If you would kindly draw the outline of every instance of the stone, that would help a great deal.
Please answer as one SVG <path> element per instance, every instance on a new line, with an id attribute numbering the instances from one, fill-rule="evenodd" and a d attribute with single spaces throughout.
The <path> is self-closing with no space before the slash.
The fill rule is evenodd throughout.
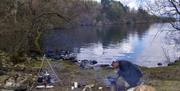
<path id="1" fill-rule="evenodd" d="M 162 66 L 162 63 L 159 63 L 156 65 L 161 66 Z"/>

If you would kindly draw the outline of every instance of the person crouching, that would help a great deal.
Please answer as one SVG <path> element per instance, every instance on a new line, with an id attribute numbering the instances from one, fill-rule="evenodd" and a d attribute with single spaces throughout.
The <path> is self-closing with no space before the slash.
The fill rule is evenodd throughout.
<path id="1" fill-rule="evenodd" d="M 140 80 L 141 76 L 142 78 L 142 74 L 141 72 L 136 65 L 135 65 L 128 61 L 124 60 L 116 60 L 118 61 L 113 61 L 112 64 L 111 64 L 114 69 L 118 69 L 116 81 L 114 88 L 114 91 L 124 91 L 128 88 L 137 86 L 139 84 Z"/>

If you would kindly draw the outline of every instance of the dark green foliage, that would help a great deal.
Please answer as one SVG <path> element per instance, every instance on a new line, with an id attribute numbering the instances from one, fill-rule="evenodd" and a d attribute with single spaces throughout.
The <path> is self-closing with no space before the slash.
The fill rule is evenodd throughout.
<path id="1" fill-rule="evenodd" d="M 101 3 L 103 8 L 102 9 L 103 13 L 107 16 L 104 18 L 110 19 L 108 20 L 112 21 L 118 20 L 123 17 L 120 16 L 123 15 L 125 11 L 124 12 L 124 7 L 122 3 L 121 2 L 117 2 L 109 0 L 102 0 Z"/>
<path id="2" fill-rule="evenodd" d="M 101 0 L 101 4 L 104 10 L 110 7 L 111 5 L 110 6 L 111 0 Z"/>
<path id="3" fill-rule="evenodd" d="M 26 61 L 25 52 L 21 50 L 19 50 L 10 56 L 10 60 L 13 64 L 14 65 L 25 62 Z"/>

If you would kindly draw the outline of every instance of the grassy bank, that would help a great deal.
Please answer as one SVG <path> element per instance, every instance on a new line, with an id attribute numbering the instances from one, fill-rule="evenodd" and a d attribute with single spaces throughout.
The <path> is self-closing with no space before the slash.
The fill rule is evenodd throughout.
<path id="1" fill-rule="evenodd" d="M 80 91 L 85 87 L 83 86 L 93 84 L 95 85 L 93 89 L 93 91 L 99 91 L 97 87 L 103 87 L 103 91 L 110 91 L 103 83 L 103 79 L 104 79 L 111 74 L 115 73 L 112 69 L 108 68 L 89 69 L 85 70 L 86 69 L 82 69 L 77 65 L 67 60 L 65 61 L 51 61 L 51 63 L 55 71 L 60 79 L 60 81 L 55 87 L 52 91 L 70 91 L 72 85 L 75 81 L 79 82 L 80 86 L 81 87 L 73 91 Z M 176 61 L 176 62 L 166 67 L 148 68 L 144 67 L 140 67 L 141 72 L 142 71 L 144 75 L 142 79 L 144 80 L 145 84 L 150 85 L 154 87 L 159 91 L 179 91 L 180 85 L 180 61 Z M 3 84 L 4 80 L 8 78 L 9 76 L 13 76 L 17 74 L 17 73 L 23 75 L 24 78 L 28 78 L 28 81 L 24 81 L 23 85 L 24 84 L 28 82 L 32 82 L 34 80 L 32 80 L 34 75 L 37 75 L 38 70 L 41 65 L 42 60 L 45 60 L 41 58 L 35 58 L 25 57 L 26 61 L 25 62 L 14 65 L 13 66 L 11 60 L 8 55 L 9 54 L 3 53 L 1 53 L 0 58 L 1 62 L 1 66 L 0 71 L 4 69 L 6 71 L 4 75 L 0 75 L 0 85 Z M 49 69 L 46 63 L 43 67 Z M 36 91 L 37 89 L 32 90 Z M 44 88 L 43 91 L 45 91 Z"/>
<path id="2" fill-rule="evenodd" d="M 143 79 L 145 80 L 145 84 L 148 84 L 154 86 L 157 90 L 158 91 L 180 91 L 179 89 L 180 87 L 180 61 L 176 61 L 176 62 L 166 67 L 150 68 L 141 68 L 142 72 L 144 73 L 144 77 Z"/>
<path id="3" fill-rule="evenodd" d="M 93 84 L 95 84 L 94 90 L 92 91 L 100 91 L 97 89 L 100 85 L 101 86 L 103 87 L 103 91 L 110 91 L 110 89 L 106 88 L 102 81 L 102 79 L 106 78 L 109 75 L 114 73 L 113 69 L 103 68 L 96 70 L 91 69 L 87 70 L 82 69 L 78 66 L 73 63 L 65 61 L 60 61 L 62 62 L 58 62 L 59 68 L 56 68 L 56 72 L 57 72 L 61 80 L 60 85 L 55 88 L 54 90 L 56 91 L 58 89 L 70 91 L 70 87 L 71 87 L 73 82 L 76 81 L 80 83 L 82 87 L 79 88 L 74 91 L 80 91 L 82 90 L 84 85 Z M 163 67 L 151 68 L 140 67 L 140 69 L 143 73 L 144 74 L 143 78 L 142 78 L 145 83 L 145 84 L 150 85 L 156 88 L 157 90 L 158 91 L 179 91 L 180 85 L 180 71 L 179 73 L 180 67 L 180 62 L 178 61 L 175 63 L 174 63 L 167 67 Z M 57 66 L 57 63 L 56 64 Z"/>

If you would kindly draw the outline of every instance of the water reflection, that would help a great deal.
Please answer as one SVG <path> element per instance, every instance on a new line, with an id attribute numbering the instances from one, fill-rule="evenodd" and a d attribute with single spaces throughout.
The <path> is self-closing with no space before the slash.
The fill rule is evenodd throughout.
<path id="1" fill-rule="evenodd" d="M 124 25 L 121 26 L 113 26 L 95 27 L 80 27 L 75 29 L 69 30 L 58 29 L 49 31 L 45 34 L 43 36 L 44 39 L 45 37 L 45 42 L 43 38 L 42 41 L 43 40 L 42 44 L 43 48 L 45 48 L 49 47 L 53 49 L 56 48 L 70 49 L 73 48 L 81 48 L 81 46 L 88 46 L 89 44 L 101 42 L 104 48 L 110 45 L 111 44 L 116 44 L 125 40 L 129 37 L 129 34 L 134 34 L 132 35 L 138 34 L 138 37 L 141 38 L 146 31 L 146 29 L 149 27 L 146 25 L 140 25 L 128 27 Z"/>
<path id="2" fill-rule="evenodd" d="M 115 26 L 93 27 L 81 27 L 74 29 L 70 30 L 58 29 L 52 30 L 45 33 L 43 35 L 41 39 L 41 45 L 44 50 L 44 51 L 51 50 L 70 50 L 76 53 L 78 61 L 79 60 L 85 60 L 83 59 L 92 60 L 97 60 L 99 64 L 107 64 L 112 62 L 112 60 L 117 59 L 125 59 L 133 62 L 139 65 L 148 66 L 150 67 L 155 66 L 160 62 L 165 66 L 168 62 L 173 60 L 177 58 L 177 54 L 175 54 L 173 46 L 166 43 L 164 41 L 168 39 L 164 37 L 166 36 L 168 31 L 165 31 L 161 32 L 161 30 L 170 30 L 170 26 L 167 25 L 169 24 L 155 24 L 151 25 L 139 24 L 141 25 L 129 26 L 121 25 Z M 171 58 L 167 61 L 167 56 L 166 55 Z M 179 51 L 176 50 L 178 54 Z M 167 54 L 165 51 L 167 51 L 168 50 Z"/>

